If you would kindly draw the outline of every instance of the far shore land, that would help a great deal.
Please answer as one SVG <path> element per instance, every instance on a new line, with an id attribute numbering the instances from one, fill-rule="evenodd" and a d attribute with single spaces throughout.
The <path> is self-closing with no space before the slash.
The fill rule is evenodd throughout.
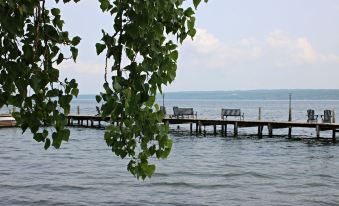
<path id="1" fill-rule="evenodd" d="M 339 89 L 275 89 L 273 90 L 244 90 L 222 91 L 185 91 L 163 92 L 165 100 L 173 99 L 174 100 L 186 99 L 197 100 L 289 100 L 289 94 L 292 94 L 292 99 L 295 100 L 339 100 Z M 90 94 L 82 92 L 77 99 L 79 100 L 86 99 L 95 99 L 95 94 Z M 157 95 L 157 100 L 160 101 L 163 99 L 163 95 L 159 93 Z"/>

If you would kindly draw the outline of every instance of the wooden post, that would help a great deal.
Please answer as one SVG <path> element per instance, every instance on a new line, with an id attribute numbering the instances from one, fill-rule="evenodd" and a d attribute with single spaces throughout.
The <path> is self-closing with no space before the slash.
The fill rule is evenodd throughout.
<path id="1" fill-rule="evenodd" d="M 198 122 L 196 122 L 196 135 L 198 135 Z"/>
<path id="2" fill-rule="evenodd" d="M 78 104 L 77 109 L 77 115 L 80 115 L 80 106 Z"/>
<path id="3" fill-rule="evenodd" d="M 193 123 L 190 123 L 190 133 L 192 136 L 193 127 Z"/>
<path id="4" fill-rule="evenodd" d="M 268 129 L 269 137 L 272 138 L 273 136 L 273 128 L 271 124 L 268 124 Z"/>
<path id="5" fill-rule="evenodd" d="M 217 133 L 216 124 L 213 125 L 214 131 L 214 135 L 215 137 Z"/>
<path id="6" fill-rule="evenodd" d="M 224 132 L 226 138 L 227 136 L 227 124 L 225 124 L 224 127 Z"/>
<path id="7" fill-rule="evenodd" d="M 336 122 L 336 118 L 335 111 L 333 108 L 332 113 L 332 122 L 335 123 Z"/>
<path id="8" fill-rule="evenodd" d="M 263 136 L 263 125 L 259 126 L 259 138 L 261 139 Z"/>
<path id="9" fill-rule="evenodd" d="M 201 122 L 199 120 L 198 124 L 199 122 L 199 134 L 203 133 L 202 132 Z"/>
<path id="10" fill-rule="evenodd" d="M 316 127 L 316 136 L 319 140 L 320 136 L 320 128 L 318 124 Z"/>
<path id="11" fill-rule="evenodd" d="M 99 120 L 98 125 L 99 129 L 101 126 L 101 121 Z"/>
<path id="12" fill-rule="evenodd" d="M 206 135 L 206 126 L 204 124 L 204 130 L 203 131 L 205 137 Z"/>
<path id="13" fill-rule="evenodd" d="M 288 121 L 292 121 L 292 114 L 291 101 L 292 94 L 290 92 L 289 97 L 289 114 Z"/>
<path id="14" fill-rule="evenodd" d="M 238 136 L 238 123 L 236 122 L 234 122 L 234 136 Z"/>
<path id="15" fill-rule="evenodd" d="M 221 128 L 221 134 L 224 138 L 224 125 L 222 123 Z"/>
<path id="16" fill-rule="evenodd" d="M 258 134 L 259 138 L 262 138 L 262 131 L 261 127 L 263 126 L 258 126 Z M 260 122 L 261 118 L 261 107 L 259 107 L 258 114 L 258 119 Z"/>
<path id="17" fill-rule="evenodd" d="M 335 128 L 332 132 L 332 140 L 335 141 L 336 141 L 336 132 Z"/>
<path id="18" fill-rule="evenodd" d="M 292 119 L 292 114 L 291 101 L 292 95 L 290 92 L 289 97 L 289 112 L 288 121 L 290 121 L 291 123 Z M 288 130 L 288 137 L 291 138 L 292 134 L 292 127 L 289 127 Z"/>
<path id="19" fill-rule="evenodd" d="M 292 136 L 292 127 L 289 127 L 288 130 L 288 138 L 291 138 Z"/>

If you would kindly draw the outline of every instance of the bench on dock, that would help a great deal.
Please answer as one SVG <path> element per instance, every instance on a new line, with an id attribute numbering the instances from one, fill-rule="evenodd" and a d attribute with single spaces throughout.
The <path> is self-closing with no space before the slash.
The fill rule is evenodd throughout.
<path id="1" fill-rule="evenodd" d="M 186 115 L 189 119 L 192 116 L 193 119 L 195 117 L 197 120 L 197 112 L 194 112 L 193 108 L 180 108 L 175 106 L 174 108 L 173 106 L 173 110 L 174 114 L 170 117 L 174 117 L 179 118 L 179 117 L 184 118 Z"/>
<path id="2" fill-rule="evenodd" d="M 226 121 L 228 116 L 233 116 L 240 117 L 240 120 L 244 120 L 244 113 L 241 114 L 241 110 L 239 109 L 222 109 L 221 112 L 221 117 L 224 121 L 226 116 Z"/>

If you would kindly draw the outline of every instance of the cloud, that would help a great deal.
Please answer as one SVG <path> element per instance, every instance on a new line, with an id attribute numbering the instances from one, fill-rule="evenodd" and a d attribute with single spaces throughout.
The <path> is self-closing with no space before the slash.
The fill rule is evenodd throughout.
<path id="1" fill-rule="evenodd" d="M 191 40 L 185 41 L 184 45 L 182 49 L 186 51 L 185 53 L 194 52 L 190 54 L 193 59 L 188 60 L 196 62 L 190 66 L 204 65 L 210 68 L 222 68 L 230 63 L 234 63 L 241 62 L 245 60 L 254 60 L 260 57 L 262 53 L 262 48 L 259 47 L 257 41 L 253 38 L 243 38 L 231 45 L 228 45 L 222 42 L 212 34 L 206 30 L 197 28 L 197 33 L 193 41 Z"/>
<path id="2" fill-rule="evenodd" d="M 328 53 L 324 53 L 316 50 L 311 43 L 306 37 L 301 37 L 293 38 L 285 34 L 281 31 L 275 31 L 270 33 L 266 39 L 266 43 L 270 51 L 276 54 L 274 57 L 276 65 L 281 66 L 279 67 L 294 65 L 306 64 L 329 63 L 339 63 L 339 55 Z"/>
<path id="3" fill-rule="evenodd" d="M 274 48 L 280 48 L 289 47 L 292 43 L 290 38 L 282 33 L 281 31 L 273 31 L 275 32 L 271 32 L 267 38 L 266 41 L 269 46 L 269 47 Z"/>
<path id="4" fill-rule="evenodd" d="M 220 41 L 214 36 L 203 29 L 197 29 L 197 32 L 193 42 L 192 40 L 184 43 L 186 43 L 190 46 L 194 48 L 197 52 L 205 54 L 208 53 L 214 52 L 220 49 Z"/>
<path id="5" fill-rule="evenodd" d="M 79 73 L 87 75 L 92 75 L 103 74 L 105 65 L 103 64 L 96 63 L 92 62 L 78 62 L 76 63 L 68 61 L 65 61 L 59 65 L 60 70 L 63 71 L 68 72 L 72 72 Z"/>

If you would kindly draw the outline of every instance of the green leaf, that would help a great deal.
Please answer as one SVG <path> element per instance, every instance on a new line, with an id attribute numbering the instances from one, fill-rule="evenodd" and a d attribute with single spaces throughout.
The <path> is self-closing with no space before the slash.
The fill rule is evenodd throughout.
<path id="1" fill-rule="evenodd" d="M 53 148 L 59 149 L 61 145 L 62 139 L 62 137 L 61 132 L 54 132 L 52 135 L 53 143 L 51 144 L 55 147 Z"/>
<path id="2" fill-rule="evenodd" d="M 46 94 L 47 97 L 54 97 L 59 96 L 59 92 L 61 92 L 57 89 L 51 89 L 53 90 L 49 90 Z"/>
<path id="3" fill-rule="evenodd" d="M 73 38 L 72 41 L 72 45 L 75 46 L 76 46 L 80 43 L 81 39 L 79 36 L 77 36 Z"/>
<path id="4" fill-rule="evenodd" d="M 114 81 L 113 86 L 114 90 L 119 92 L 121 89 L 122 88 L 118 81 Z"/>
<path id="5" fill-rule="evenodd" d="M 79 93 L 79 89 L 78 88 L 74 88 L 71 90 L 71 94 L 76 97 L 77 97 Z"/>
<path id="6" fill-rule="evenodd" d="M 56 61 L 59 66 L 60 62 L 61 64 L 64 58 L 64 56 L 61 52 L 58 56 L 57 61 Z"/>
<path id="7" fill-rule="evenodd" d="M 99 102 L 103 99 L 102 98 L 100 95 L 96 95 L 95 99 L 96 97 L 96 102 L 99 103 L 101 103 Z"/>
<path id="8" fill-rule="evenodd" d="M 38 142 L 43 142 L 45 138 L 42 133 L 38 133 L 34 134 L 34 137 L 33 138 Z"/>
<path id="9" fill-rule="evenodd" d="M 46 138 L 44 148 L 46 151 L 50 146 L 51 142 L 49 138 Z"/>
<path id="10" fill-rule="evenodd" d="M 132 60 L 134 59 L 134 54 L 133 50 L 132 50 L 128 48 L 126 48 L 126 54 L 129 59 Z"/>
<path id="11" fill-rule="evenodd" d="M 200 4 L 201 0 L 193 0 L 193 3 L 196 10 L 199 4 Z"/>
<path id="12" fill-rule="evenodd" d="M 59 132 L 60 134 L 59 135 L 61 136 L 62 140 L 68 142 L 69 140 L 70 134 L 70 130 L 66 129 L 64 129 Z"/>
<path id="13" fill-rule="evenodd" d="M 156 167 L 155 165 L 142 164 L 142 166 L 141 166 L 143 170 L 148 177 L 150 177 L 154 174 Z"/>
<path id="14" fill-rule="evenodd" d="M 179 51 L 175 50 L 171 52 L 170 55 L 171 59 L 174 59 L 172 60 L 177 61 L 178 57 L 178 52 Z"/>
<path id="15" fill-rule="evenodd" d="M 78 49 L 74 47 L 71 47 L 70 50 L 72 54 L 72 57 L 74 61 L 75 63 L 78 55 Z"/>
<path id="16" fill-rule="evenodd" d="M 51 12 L 53 16 L 61 15 L 60 14 L 60 9 L 56 8 L 52 8 L 54 9 L 51 9 Z"/>
<path id="17" fill-rule="evenodd" d="M 108 0 L 99 0 L 100 4 L 100 7 L 104 13 L 106 11 L 111 7 L 111 5 Z"/>
<path id="18" fill-rule="evenodd" d="M 186 9 L 184 13 L 185 15 L 185 16 L 189 17 L 193 15 L 195 13 L 191 7 L 190 7 Z"/>
<path id="19" fill-rule="evenodd" d="M 96 51 L 98 56 L 100 53 L 102 53 L 102 52 L 106 47 L 106 45 L 98 43 L 94 46 L 96 46 Z"/>

